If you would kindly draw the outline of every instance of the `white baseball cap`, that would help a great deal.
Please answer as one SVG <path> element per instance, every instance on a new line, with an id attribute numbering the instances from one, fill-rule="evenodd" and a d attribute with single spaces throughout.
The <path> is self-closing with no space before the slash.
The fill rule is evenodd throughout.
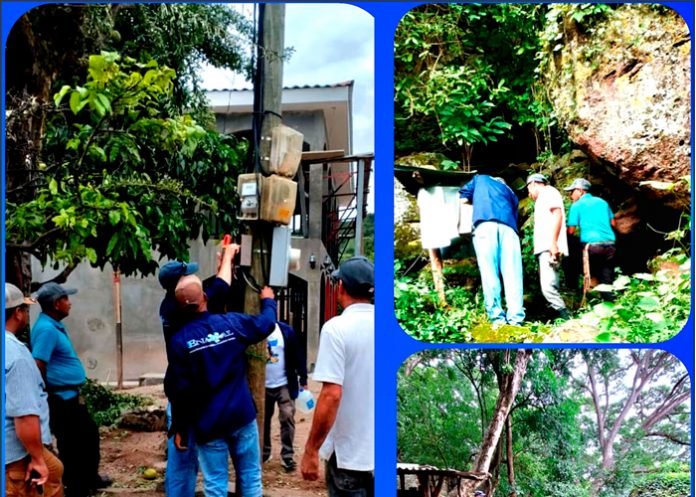
<path id="1" fill-rule="evenodd" d="M 32 304 L 36 304 L 36 300 L 32 298 L 24 296 L 22 292 L 18 287 L 14 285 L 9 283 L 5 283 L 5 309 L 10 309 L 24 304 L 28 305 Z"/>

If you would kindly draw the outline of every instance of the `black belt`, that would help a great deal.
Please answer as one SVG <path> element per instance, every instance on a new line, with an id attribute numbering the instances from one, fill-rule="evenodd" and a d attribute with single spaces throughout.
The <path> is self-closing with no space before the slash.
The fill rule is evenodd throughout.
<path id="1" fill-rule="evenodd" d="M 46 388 L 47 392 L 51 394 L 68 391 L 75 391 L 79 393 L 80 389 L 82 385 L 63 385 L 59 386 L 51 386 Z"/>

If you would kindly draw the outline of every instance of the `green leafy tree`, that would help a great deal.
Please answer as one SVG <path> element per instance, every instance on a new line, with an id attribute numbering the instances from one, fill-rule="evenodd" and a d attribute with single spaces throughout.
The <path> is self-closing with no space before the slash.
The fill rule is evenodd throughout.
<path id="1" fill-rule="evenodd" d="M 125 272 L 153 270 L 154 262 L 147 258 L 140 262 L 125 260 L 143 256 L 146 243 L 170 256 L 183 256 L 185 239 L 175 237 L 209 234 L 217 221 L 220 230 L 234 229 L 234 173 L 241 159 L 236 141 L 201 128 L 211 123 L 200 86 L 200 68 L 204 62 L 242 72 L 249 71 L 248 38 L 251 24 L 227 5 L 177 4 L 88 4 L 84 5 L 45 5 L 30 10 L 18 20 L 8 36 L 6 47 L 6 196 L 9 214 L 18 214 L 27 227 L 14 226 L 9 234 L 6 257 L 7 279 L 28 290 L 31 277 L 28 253 L 35 253 L 43 262 L 50 256 L 65 261 L 86 257 L 101 267 L 114 230 L 123 229 L 123 236 L 110 247 L 114 260 Z M 167 88 L 153 94 L 155 87 L 140 82 L 144 93 L 133 97 L 142 108 L 130 109 L 138 115 L 118 114 L 128 102 L 111 100 L 112 95 L 86 85 L 84 78 L 92 55 L 102 50 L 116 51 L 143 65 L 155 60 L 159 68 L 169 67 Z M 63 84 L 74 89 L 56 117 L 52 97 Z M 52 214 L 62 226 L 55 226 L 51 220 L 41 228 L 38 202 L 46 203 L 45 219 Z M 142 120 L 139 128 L 129 128 L 137 117 L 142 117 L 146 106 L 150 121 Z M 77 202 L 74 206 L 60 205 L 54 193 Z M 174 213 L 172 226 L 152 226 Z M 109 135 L 108 122 L 120 127 L 120 136 Z M 166 194 L 181 194 L 163 210 Z M 135 170 L 136 151 L 143 158 L 143 168 Z M 72 117 L 66 110 L 72 100 L 74 110 L 82 111 Z M 204 207 L 191 216 L 193 202 Z M 149 171 L 144 166 L 157 163 L 158 171 Z M 71 236 L 57 234 L 61 230 L 74 232 Z M 160 130 L 169 137 L 155 138 Z M 128 164 L 114 168 L 118 160 Z M 101 230 L 113 222 L 107 234 Z M 92 111 L 97 119 L 84 116 Z M 183 117 L 189 111 L 195 119 Z"/>
<path id="2" fill-rule="evenodd" d="M 689 457 L 690 437 L 689 384 L 688 373 L 675 357 L 665 352 L 648 350 L 603 350 L 530 350 L 523 378 L 507 416 L 504 432 L 495 445 L 488 472 L 492 475 L 485 485 L 490 496 L 526 495 L 536 497 L 625 497 L 633 489 L 636 496 L 648 489 L 684 489 L 684 474 L 676 466 Z M 519 354 L 501 350 L 440 349 L 422 352 L 407 359 L 398 375 L 398 451 L 400 461 L 451 467 L 461 470 L 477 470 L 476 464 L 484 453 L 498 410 L 519 365 Z M 605 467 L 607 450 L 613 451 L 613 466 Z M 618 435 L 612 439 L 609 435 L 614 429 Z"/>
<path id="3" fill-rule="evenodd" d="M 460 4 L 443 5 L 433 4 L 418 7 L 409 12 L 401 21 L 395 37 L 395 99 L 396 147 L 399 154 L 423 150 L 433 150 L 433 145 L 427 141 L 434 135 L 440 136 L 441 146 L 446 150 L 459 151 L 465 168 L 471 164 L 473 148 L 476 144 L 486 145 L 509 133 L 514 128 L 529 128 L 536 140 L 538 152 L 549 147 L 554 122 L 549 104 L 535 74 L 537 52 L 540 47 L 538 32 L 543 26 L 545 5 L 498 4 L 492 5 Z"/>
<path id="4" fill-rule="evenodd" d="M 234 140 L 204 129 L 188 115 L 162 118 L 161 107 L 172 95 L 174 71 L 153 61 L 144 64 L 109 51 L 98 55 L 90 56 L 87 81 L 77 87 L 64 86 L 54 97 L 57 109 L 48 122 L 43 154 L 33 186 L 36 193 L 32 200 L 20 203 L 7 199 L 7 239 L 9 248 L 32 253 L 44 264 L 49 261 L 66 263 L 69 269 L 85 258 L 102 269 L 108 261 L 125 274 L 154 272 L 157 265 L 152 259 L 152 249 L 170 257 L 187 258 L 189 239 L 197 237 L 201 229 L 205 239 L 217 229 L 234 230 L 235 178 L 245 152 Z M 222 210 L 224 214 L 216 218 L 215 214 Z"/>

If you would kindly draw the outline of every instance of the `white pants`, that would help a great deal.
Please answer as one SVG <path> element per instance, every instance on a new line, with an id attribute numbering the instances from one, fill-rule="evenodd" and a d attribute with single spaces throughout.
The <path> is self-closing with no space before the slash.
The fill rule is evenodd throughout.
<path id="1" fill-rule="evenodd" d="M 551 262 L 551 255 L 549 250 L 538 254 L 540 284 L 543 295 L 549 304 L 556 312 L 566 308 L 565 304 L 560 294 L 559 261 Z"/>

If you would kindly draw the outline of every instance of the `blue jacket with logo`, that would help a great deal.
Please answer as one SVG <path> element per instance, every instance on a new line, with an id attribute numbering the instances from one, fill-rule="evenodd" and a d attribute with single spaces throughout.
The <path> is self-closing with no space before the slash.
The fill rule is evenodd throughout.
<path id="1" fill-rule="evenodd" d="M 189 321 L 170 339 L 169 354 L 169 365 L 165 377 L 165 392 L 172 405 L 172 418 L 171 433 L 180 433 L 185 441 L 189 428 L 193 429 L 196 441 L 202 443 L 222 437 L 248 424 L 256 418 L 256 410 L 246 377 L 246 348 L 263 340 L 274 330 L 276 317 L 276 302 L 272 299 L 262 299 L 260 315 L 254 316 L 238 313 L 214 314 L 207 312 L 198 314 Z"/>

